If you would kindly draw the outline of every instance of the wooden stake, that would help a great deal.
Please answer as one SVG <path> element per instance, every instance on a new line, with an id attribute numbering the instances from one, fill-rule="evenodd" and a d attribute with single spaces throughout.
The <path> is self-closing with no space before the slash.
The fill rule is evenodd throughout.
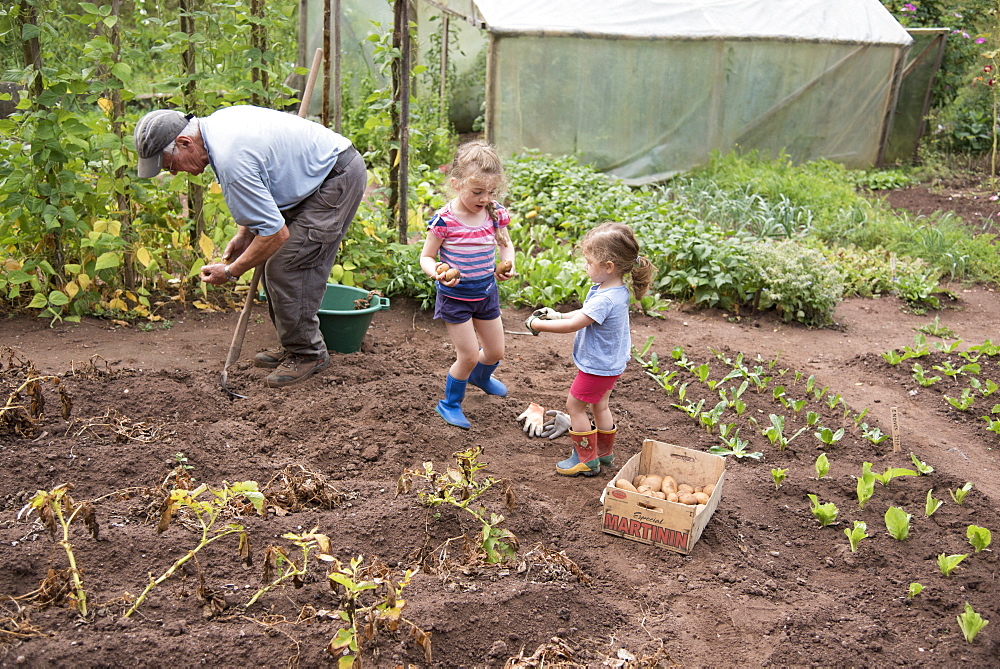
<path id="1" fill-rule="evenodd" d="M 893 452 L 900 452 L 899 424 L 898 423 L 898 411 L 897 407 L 890 407 L 891 419 L 891 424 L 893 448 Z"/>

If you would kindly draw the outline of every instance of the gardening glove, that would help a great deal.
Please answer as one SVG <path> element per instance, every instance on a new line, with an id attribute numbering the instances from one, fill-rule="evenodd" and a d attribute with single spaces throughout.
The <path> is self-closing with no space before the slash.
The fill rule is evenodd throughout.
<path id="1" fill-rule="evenodd" d="M 563 314 L 549 307 L 543 307 L 532 312 L 532 316 L 536 317 L 543 320 L 559 320 L 563 318 Z"/>
<path id="2" fill-rule="evenodd" d="M 546 437 L 551 440 L 563 435 L 571 428 L 571 423 L 569 415 L 563 412 L 556 410 L 549 410 L 544 413 L 547 418 L 543 424 L 541 436 Z"/>
<path id="3" fill-rule="evenodd" d="M 535 403 L 529 403 L 527 409 L 517 417 L 518 422 L 524 421 L 523 430 L 530 437 L 541 436 L 544 418 L 544 411 L 543 407 Z"/>
<path id="4" fill-rule="evenodd" d="M 532 328 L 532 322 L 540 318 L 534 315 L 530 315 L 525 321 L 525 326 L 533 335 L 538 336 L 539 332 Z"/>

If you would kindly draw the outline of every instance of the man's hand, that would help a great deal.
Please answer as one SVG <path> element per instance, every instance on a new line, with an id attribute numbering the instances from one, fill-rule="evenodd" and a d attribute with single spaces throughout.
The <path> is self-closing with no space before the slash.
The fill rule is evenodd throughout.
<path id="1" fill-rule="evenodd" d="M 213 264 L 202 266 L 200 272 L 200 277 L 203 282 L 215 285 L 224 285 L 229 279 L 226 275 L 225 271 L 226 263 L 213 263 Z"/>
<path id="2" fill-rule="evenodd" d="M 556 410 L 550 410 L 545 412 L 546 419 L 540 436 L 549 438 L 551 440 L 563 435 L 571 429 L 571 421 L 569 415 L 563 412 Z"/>
<path id="3" fill-rule="evenodd" d="M 543 307 L 532 312 L 532 316 L 536 317 L 543 320 L 559 320 L 563 318 L 563 316 L 560 312 L 548 307 Z"/>
<path id="4" fill-rule="evenodd" d="M 535 403 L 529 403 L 527 409 L 516 418 L 518 422 L 524 421 L 523 430 L 530 437 L 541 436 L 544 418 L 544 411 L 543 407 Z"/>
<path id="5" fill-rule="evenodd" d="M 536 316 L 532 315 L 525 320 L 525 327 L 534 335 L 536 336 L 540 333 L 532 327 L 532 322 L 540 319 Z"/>

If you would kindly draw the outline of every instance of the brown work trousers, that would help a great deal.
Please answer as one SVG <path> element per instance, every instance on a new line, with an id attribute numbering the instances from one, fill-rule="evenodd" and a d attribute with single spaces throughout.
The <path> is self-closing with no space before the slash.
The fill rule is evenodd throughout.
<path id="1" fill-rule="evenodd" d="M 312 357 L 326 356 L 327 348 L 320 331 L 318 313 L 339 248 L 364 194 L 367 180 L 367 168 L 361 155 L 352 146 L 342 156 L 318 190 L 298 204 L 282 212 L 290 235 L 283 245 L 265 263 L 263 283 L 267 297 L 269 313 L 282 347 L 287 352 Z"/>

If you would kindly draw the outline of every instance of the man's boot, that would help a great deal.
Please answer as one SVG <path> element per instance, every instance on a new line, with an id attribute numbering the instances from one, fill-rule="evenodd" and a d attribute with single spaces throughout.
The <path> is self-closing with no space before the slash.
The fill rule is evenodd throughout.
<path id="1" fill-rule="evenodd" d="M 468 378 L 468 382 L 475 386 L 480 388 L 488 394 L 503 397 L 507 396 L 507 388 L 503 383 L 496 379 L 492 378 L 492 374 L 499 364 L 499 362 L 492 365 L 488 365 L 478 362 Z"/>
<path id="2" fill-rule="evenodd" d="M 449 424 L 465 429 L 471 428 L 471 424 L 462 412 L 461 404 L 464 399 L 468 380 L 458 380 L 448 374 L 445 387 L 445 398 L 438 402 L 436 408 L 437 413 Z"/>
<path id="3" fill-rule="evenodd" d="M 599 474 L 601 462 L 597 454 L 597 430 L 593 429 L 586 432 L 575 432 L 570 429 L 569 433 L 574 447 L 574 453 L 568 458 L 556 464 L 557 473 L 567 476 L 575 476 L 581 474 L 585 476 L 593 476 Z"/>
<path id="4" fill-rule="evenodd" d="M 254 357 L 253 362 L 253 366 L 260 368 L 277 368 L 285 358 L 288 355 L 284 349 L 280 348 L 258 352 Z"/>
<path id="5" fill-rule="evenodd" d="M 293 353 L 289 353 L 265 380 L 266 385 L 273 388 L 286 386 L 301 382 L 330 365 L 330 358 L 328 354 L 318 357 L 309 357 Z"/>
<path id="6" fill-rule="evenodd" d="M 601 465 L 612 466 L 614 459 L 613 449 L 616 436 L 617 428 L 615 425 L 610 431 L 597 430 L 597 454 Z"/>

